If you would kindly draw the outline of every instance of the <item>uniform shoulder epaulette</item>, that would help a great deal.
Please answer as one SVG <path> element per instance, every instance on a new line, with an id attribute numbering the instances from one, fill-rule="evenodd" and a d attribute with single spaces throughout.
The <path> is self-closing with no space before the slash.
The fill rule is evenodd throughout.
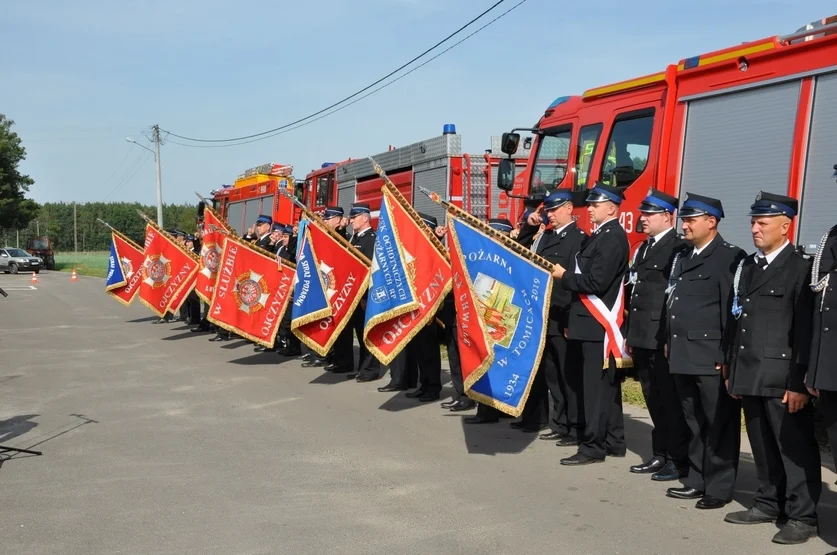
<path id="1" fill-rule="evenodd" d="M 737 247 L 737 246 L 727 242 L 725 242 L 724 241 L 723 246 L 731 249 L 737 249 L 740 247 Z"/>
<path id="2" fill-rule="evenodd" d="M 812 256 L 799 249 L 794 249 L 794 254 L 804 260 L 809 260 L 813 257 Z"/>

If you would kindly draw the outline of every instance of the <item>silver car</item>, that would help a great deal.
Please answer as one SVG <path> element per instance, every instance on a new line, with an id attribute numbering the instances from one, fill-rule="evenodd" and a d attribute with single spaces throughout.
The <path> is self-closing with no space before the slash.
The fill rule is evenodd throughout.
<path id="1" fill-rule="evenodd" d="M 0 249 L 0 269 L 6 273 L 16 274 L 20 271 L 39 273 L 43 265 L 42 259 L 31 255 L 23 249 L 7 247 Z"/>

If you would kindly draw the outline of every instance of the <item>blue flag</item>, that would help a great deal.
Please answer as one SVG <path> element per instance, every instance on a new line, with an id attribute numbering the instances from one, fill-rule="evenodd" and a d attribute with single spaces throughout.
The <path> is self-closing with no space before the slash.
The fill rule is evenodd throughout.
<path id="1" fill-rule="evenodd" d="M 420 306 L 414 284 L 415 268 L 416 261 L 411 253 L 407 252 L 399 238 L 398 233 L 392 223 L 389 195 L 383 195 L 376 233 L 374 251 L 372 259 L 370 283 L 365 316 L 364 335 L 373 327 L 380 323 L 412 311 Z"/>
<path id="2" fill-rule="evenodd" d="M 457 308 L 458 342 L 466 394 L 477 401 L 516 417 L 522 413 L 543 352 L 552 282 L 551 272 L 535 264 L 522 254 L 523 249 L 508 237 L 494 238 L 482 223 L 464 215 L 451 214 L 451 257 L 455 297 Z"/>
<path id="3" fill-rule="evenodd" d="M 114 238 L 112 237 L 108 262 L 108 270 L 106 280 L 106 286 L 105 290 L 107 291 L 121 287 L 127 284 L 118 250 Z"/>
<path id="4" fill-rule="evenodd" d="M 301 252 L 303 243 L 302 239 L 305 235 L 305 230 L 309 222 L 304 216 L 298 223 L 297 237 L 299 238 L 297 244 L 297 248 L 295 256 L 298 259 Z"/>
<path id="5" fill-rule="evenodd" d="M 329 292 L 331 288 L 327 288 L 322 274 L 328 275 L 330 269 L 321 267 L 313 249 L 307 227 L 300 225 L 300 229 L 294 290 L 292 313 L 291 329 L 295 329 L 316 320 L 328 317 L 332 315 Z"/>

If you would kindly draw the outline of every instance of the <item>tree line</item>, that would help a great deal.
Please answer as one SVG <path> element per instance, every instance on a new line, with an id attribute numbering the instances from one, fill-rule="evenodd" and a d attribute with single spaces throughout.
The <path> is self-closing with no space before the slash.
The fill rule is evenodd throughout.
<path id="1" fill-rule="evenodd" d="M 0 230 L 0 241 L 4 245 L 14 246 L 19 233 L 20 246 L 24 247 L 29 237 L 48 236 L 52 242 L 54 250 L 61 252 L 75 251 L 76 237 L 79 251 L 103 251 L 109 249 L 111 232 L 107 227 L 96 221 L 98 217 L 142 245 L 145 233 L 145 223 L 138 214 L 137 209 L 156 222 L 156 206 L 143 205 L 139 203 L 117 202 L 104 203 L 98 202 L 79 204 L 63 202 L 51 202 L 40 205 L 31 221 L 24 228 Z M 163 217 L 166 230 L 175 228 L 192 234 L 197 229 L 197 205 L 176 205 L 170 204 L 163 207 Z"/>

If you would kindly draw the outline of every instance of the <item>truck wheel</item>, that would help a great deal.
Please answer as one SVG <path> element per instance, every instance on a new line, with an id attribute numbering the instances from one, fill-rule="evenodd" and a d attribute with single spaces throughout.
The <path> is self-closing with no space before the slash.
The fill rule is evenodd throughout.
<path id="1" fill-rule="evenodd" d="M 11 274 L 18 274 L 18 268 L 17 264 L 13 263 L 12 262 L 9 266 L 9 270 Z"/>

